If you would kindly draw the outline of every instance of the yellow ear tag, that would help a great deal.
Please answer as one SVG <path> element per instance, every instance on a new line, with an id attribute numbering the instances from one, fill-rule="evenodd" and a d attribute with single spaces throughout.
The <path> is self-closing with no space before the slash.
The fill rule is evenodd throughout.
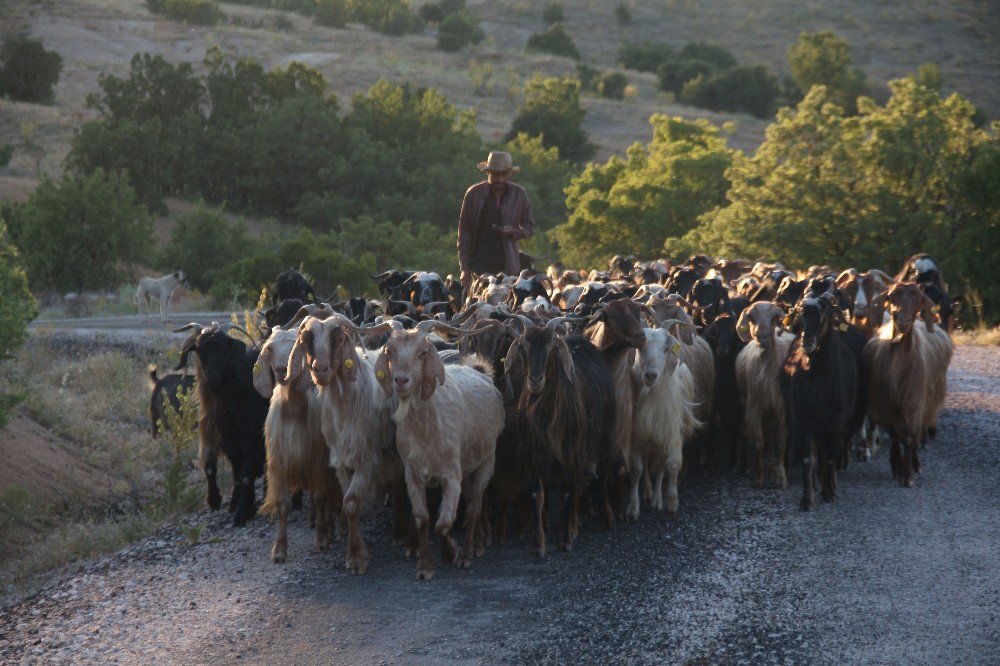
<path id="1" fill-rule="evenodd" d="M 353 367 L 355 362 L 351 359 L 346 359 L 344 362 L 344 367 L 349 369 Z"/>
<path id="2" fill-rule="evenodd" d="M 848 329 L 848 325 L 845 323 L 841 323 L 838 327 L 838 329 L 842 332 L 846 332 Z"/>
<path id="3" fill-rule="evenodd" d="M 680 343 L 674 343 L 671 348 L 672 353 L 676 356 L 679 357 L 680 355 L 681 347 Z"/>
<path id="4" fill-rule="evenodd" d="M 376 372 L 376 378 L 379 380 L 383 380 L 385 377 L 385 372 L 381 370 L 380 370 Z"/>
<path id="5" fill-rule="evenodd" d="M 254 375 L 259 375 L 262 371 L 262 370 L 261 366 L 257 363 L 255 363 L 252 371 Z"/>
<path id="6" fill-rule="evenodd" d="M 937 314 L 940 310 L 940 306 L 938 305 L 934 305 L 933 307 L 932 305 L 931 311 L 933 314 Z"/>

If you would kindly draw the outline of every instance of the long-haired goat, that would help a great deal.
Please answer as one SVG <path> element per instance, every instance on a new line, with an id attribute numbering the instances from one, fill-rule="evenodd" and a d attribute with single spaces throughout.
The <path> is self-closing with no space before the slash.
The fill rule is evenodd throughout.
<path id="1" fill-rule="evenodd" d="M 218 509 L 222 502 L 217 483 L 217 457 L 220 449 L 229 460 L 233 468 L 234 488 L 228 509 L 234 512 L 234 525 L 243 526 L 255 513 L 254 483 L 262 472 L 265 457 L 263 427 L 268 411 L 268 402 L 254 389 L 252 369 L 258 357 L 259 349 L 250 347 L 226 334 L 229 329 L 243 330 L 232 324 L 203 328 L 195 322 L 176 329 L 175 333 L 197 328 L 183 345 L 177 371 L 186 366 L 189 354 L 194 351 L 197 362 L 197 391 L 199 402 L 199 456 L 207 481 L 207 501 L 210 508 Z"/>
<path id="2" fill-rule="evenodd" d="M 876 425 L 887 429 L 891 438 L 890 462 L 893 474 L 903 485 L 911 487 L 920 468 L 918 449 L 924 437 L 936 427 L 936 419 L 947 392 L 947 370 L 953 351 L 953 344 L 944 327 L 935 324 L 934 304 L 915 282 L 897 282 L 872 302 L 873 308 L 879 313 L 887 303 L 891 320 L 880 329 L 879 335 L 868 342 L 864 349 L 863 358 L 871 377 L 870 415 Z"/>
<path id="3" fill-rule="evenodd" d="M 783 489 L 787 487 L 785 467 L 787 432 L 784 401 L 780 389 L 779 378 L 793 338 L 782 334 L 784 312 L 771 302 L 756 302 L 740 315 L 736 329 L 741 340 L 748 343 L 738 354 L 736 362 L 736 376 L 743 406 L 743 437 L 750 450 L 754 483 L 759 486 L 765 482 L 765 477 Z"/>
<path id="4" fill-rule="evenodd" d="M 800 507 L 807 511 L 814 506 L 814 470 L 817 464 L 824 502 L 835 500 L 837 466 L 846 448 L 855 409 L 858 369 L 855 357 L 843 339 L 839 326 L 846 325 L 834 295 L 827 293 L 805 299 L 799 307 L 795 325 L 801 332 L 792 343 L 781 380 L 792 449 L 802 464 L 803 494 Z"/>
<path id="5" fill-rule="evenodd" d="M 564 338 L 557 334 L 557 328 L 567 318 L 561 317 L 550 321 L 544 326 L 528 325 L 508 351 L 505 363 L 506 373 L 520 375 L 516 407 L 512 414 L 519 439 L 518 460 L 525 472 L 524 484 L 535 487 L 534 480 L 541 480 L 537 487 L 531 488 L 535 505 L 535 549 L 540 556 L 546 552 L 545 524 L 546 493 L 558 490 L 563 498 L 556 545 L 563 550 L 571 549 L 579 528 L 576 508 L 594 474 L 598 476 L 600 501 L 607 521 L 611 519 L 612 509 L 608 501 L 609 481 L 616 477 L 621 454 L 614 444 L 616 411 L 614 405 L 615 389 L 610 371 L 597 349 L 582 336 L 572 335 Z"/>
<path id="6" fill-rule="evenodd" d="M 395 449 L 394 433 L 390 417 L 394 404 L 383 395 L 376 380 L 372 356 L 378 355 L 356 347 L 348 332 L 378 333 L 392 328 L 388 323 L 372 327 L 358 327 L 345 317 L 325 307 L 304 307 L 288 325 L 299 324 L 295 342 L 290 353 L 289 372 L 296 363 L 305 366 L 318 387 L 321 412 L 321 430 L 329 450 L 329 465 L 335 468 L 343 491 L 342 508 L 348 531 L 345 565 L 352 572 L 362 574 L 368 570 L 369 553 L 360 531 L 360 514 L 373 488 L 392 492 L 395 513 L 394 538 L 401 541 L 408 514 L 402 479 L 402 466 Z"/>
<path id="7" fill-rule="evenodd" d="M 683 444 L 700 424 L 695 417 L 694 384 L 691 372 L 683 362 L 683 345 L 665 329 L 680 322 L 669 320 L 663 323 L 665 328 L 648 328 L 644 330 L 646 342 L 639 350 L 632 371 L 634 382 L 640 387 L 634 412 L 633 439 L 631 454 L 631 490 L 626 515 L 630 519 L 637 519 L 639 514 L 639 482 L 644 469 L 653 482 L 651 506 L 656 510 L 664 509 L 662 484 L 665 474 L 667 479 L 666 509 L 672 516 L 678 512 L 678 477 L 683 461 Z"/>
<path id="8" fill-rule="evenodd" d="M 295 331 L 285 331 L 276 325 L 262 348 L 254 370 L 254 386 L 260 395 L 270 399 L 270 405 L 264 427 L 267 487 L 265 499 L 257 513 L 278 518 L 277 534 L 271 553 L 272 562 L 279 563 L 287 561 L 287 519 L 293 492 L 309 491 L 315 512 L 316 548 L 326 551 L 332 540 L 333 534 L 327 518 L 340 512 L 341 491 L 335 470 L 329 466 L 327 448 L 320 426 L 320 398 L 302 359 L 291 354 L 297 335 Z"/>
<path id="9" fill-rule="evenodd" d="M 464 568 L 470 567 L 474 556 L 482 555 L 475 546 L 483 496 L 494 468 L 496 442 L 505 422 L 502 396 L 489 377 L 473 368 L 460 365 L 444 365 L 427 337 L 434 328 L 463 336 L 467 332 L 433 320 L 419 323 L 414 331 L 393 331 L 374 366 L 376 378 L 387 398 L 395 394 L 400 400 L 393 417 L 396 424 L 396 445 L 402 460 L 419 543 L 419 556 L 416 572 L 417 579 L 429 580 L 433 576 L 434 568 L 428 541 L 429 516 L 425 488 L 441 484 L 444 492 L 435 531 L 441 539 L 443 559 Z M 467 485 L 466 533 L 461 554 L 455 560 L 455 545 L 449 536 L 455 517 L 464 481 Z"/>

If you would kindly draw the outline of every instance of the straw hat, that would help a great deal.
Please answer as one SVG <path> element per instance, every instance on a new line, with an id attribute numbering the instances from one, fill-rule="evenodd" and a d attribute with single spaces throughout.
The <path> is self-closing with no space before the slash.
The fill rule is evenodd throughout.
<path id="1" fill-rule="evenodd" d="M 499 172 L 516 172 L 520 170 L 520 166 L 514 166 L 509 152 L 494 151 L 489 153 L 487 161 L 478 163 L 479 170 L 486 172 L 492 171 Z"/>

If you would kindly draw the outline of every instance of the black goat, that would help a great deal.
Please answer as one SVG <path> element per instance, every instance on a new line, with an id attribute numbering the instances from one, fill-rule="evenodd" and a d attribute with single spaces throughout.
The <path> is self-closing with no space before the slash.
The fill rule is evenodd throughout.
<path id="1" fill-rule="evenodd" d="M 728 451 L 730 465 L 737 470 L 741 465 L 740 457 L 742 450 L 739 444 L 741 425 L 743 421 L 743 409 L 736 378 L 736 360 L 740 352 L 746 345 L 738 335 L 736 328 L 739 315 L 727 311 L 716 318 L 700 333 L 712 349 L 715 367 L 715 375 L 712 422 L 711 427 L 716 445 L 723 450 Z"/>
<path id="2" fill-rule="evenodd" d="M 511 346 L 505 362 L 506 373 L 518 375 L 510 380 L 517 384 L 517 408 L 512 412 L 520 442 L 518 457 L 528 474 L 522 480 L 534 494 L 536 520 L 535 545 L 540 555 L 545 554 L 545 536 L 546 494 L 558 489 L 562 498 L 557 534 L 557 546 L 564 550 L 571 549 L 579 528 L 578 505 L 595 473 L 599 479 L 603 512 L 608 515 L 612 511 L 608 498 L 608 483 L 617 472 L 618 458 L 613 442 L 616 421 L 614 384 L 609 368 L 593 344 L 580 335 L 558 336 L 556 329 L 563 318 L 556 318 L 543 327 L 531 325 Z M 541 479 L 536 487 L 533 479 Z"/>
<path id="3" fill-rule="evenodd" d="M 276 305 L 287 299 L 298 299 L 304 303 L 309 302 L 314 303 L 318 302 L 318 298 L 313 288 L 302 274 L 290 268 L 289 270 L 279 274 L 275 280 L 272 291 L 272 302 Z"/>
<path id="4" fill-rule="evenodd" d="M 392 269 L 377 275 L 369 275 L 376 283 L 378 290 L 385 298 L 397 301 L 408 300 L 407 294 L 404 293 L 404 283 L 415 273 L 411 271 L 400 271 Z"/>
<path id="5" fill-rule="evenodd" d="M 189 392 L 194 387 L 194 377 L 185 374 L 173 373 L 158 377 L 158 368 L 154 363 L 148 367 L 151 389 L 150 404 L 149 408 L 152 436 L 157 438 L 161 429 L 165 430 L 169 428 L 169 421 L 166 406 L 167 401 L 171 407 L 173 412 L 178 412 L 181 407 L 178 394 Z"/>
<path id="6" fill-rule="evenodd" d="M 203 328 L 193 323 L 174 331 L 179 332 L 196 328 L 182 346 L 178 370 L 186 366 L 189 354 L 194 352 L 197 366 L 197 388 L 199 400 L 199 454 L 207 482 L 207 503 L 212 510 L 220 508 L 221 498 L 217 483 L 217 456 L 220 449 L 232 465 L 234 485 L 228 508 L 234 513 L 234 525 L 243 526 L 256 512 L 254 486 L 257 477 L 262 474 L 265 454 L 263 427 L 270 405 L 254 388 L 253 380 L 259 348 L 249 348 L 242 342 L 228 336 L 226 332 L 231 328 L 239 328 L 232 324 Z"/>
<path id="7" fill-rule="evenodd" d="M 280 304 L 272 306 L 263 313 L 266 329 L 264 337 L 268 337 L 273 326 L 283 326 L 290 321 L 304 304 L 303 301 L 297 298 L 290 298 L 282 300 Z"/>
<path id="8" fill-rule="evenodd" d="M 781 383 L 789 427 L 790 448 L 802 463 L 803 494 L 800 507 L 807 511 L 814 506 L 814 475 L 818 473 L 823 501 L 833 501 L 836 495 L 837 467 L 846 455 L 847 443 L 856 412 L 858 361 L 838 329 L 846 323 L 833 294 L 824 294 L 820 297 L 808 298 L 799 306 L 793 320 L 793 327 L 798 334 L 792 345 L 781 376 Z"/>
<path id="9" fill-rule="evenodd" d="M 720 313 L 730 312 L 730 298 L 727 286 L 723 282 L 721 277 L 699 279 L 692 288 L 690 302 L 695 306 L 694 319 L 695 323 L 702 327 L 708 327 Z"/>

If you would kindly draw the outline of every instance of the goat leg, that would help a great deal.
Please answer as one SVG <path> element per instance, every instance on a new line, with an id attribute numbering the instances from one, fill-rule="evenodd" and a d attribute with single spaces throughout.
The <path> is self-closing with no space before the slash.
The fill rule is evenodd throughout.
<path id="1" fill-rule="evenodd" d="M 545 494 L 544 485 L 539 478 L 537 487 L 532 493 L 535 508 L 534 515 L 535 530 L 534 531 L 534 547 L 536 554 L 540 557 L 544 557 L 546 553 L 545 514 Z"/>
<path id="2" fill-rule="evenodd" d="M 666 507 L 667 513 L 671 516 L 677 516 L 679 507 L 678 479 L 682 463 L 682 454 L 680 450 L 675 451 L 671 451 L 667 460 L 667 470 Z"/>
<path id="3" fill-rule="evenodd" d="M 345 562 L 345 567 L 353 573 L 364 574 L 367 569 L 369 556 L 367 548 L 360 531 L 359 519 L 367 484 L 364 475 L 356 471 L 351 475 L 349 483 L 344 480 L 347 487 L 342 506 L 342 511 L 346 518 L 348 526 L 348 539 Z"/>
<path id="4" fill-rule="evenodd" d="M 426 489 L 421 479 L 411 468 L 406 467 L 406 485 L 413 512 L 413 519 L 418 542 L 418 559 L 416 569 L 416 580 L 431 580 L 434 574 L 434 565 L 429 546 L 429 513 L 427 508 Z"/>
<path id="5" fill-rule="evenodd" d="M 802 476 L 803 492 L 800 504 L 802 510 L 807 511 L 813 508 L 815 504 L 813 483 L 814 461 L 814 456 L 812 448 L 812 443 L 807 437 L 800 437 L 796 449 L 799 453 L 802 466 Z"/>
<path id="6" fill-rule="evenodd" d="M 435 531 L 440 540 L 443 564 L 451 564 L 456 561 L 457 551 L 457 545 L 450 535 L 457 514 L 458 504 L 461 494 L 461 481 L 454 479 L 444 479 L 442 497 Z"/>

